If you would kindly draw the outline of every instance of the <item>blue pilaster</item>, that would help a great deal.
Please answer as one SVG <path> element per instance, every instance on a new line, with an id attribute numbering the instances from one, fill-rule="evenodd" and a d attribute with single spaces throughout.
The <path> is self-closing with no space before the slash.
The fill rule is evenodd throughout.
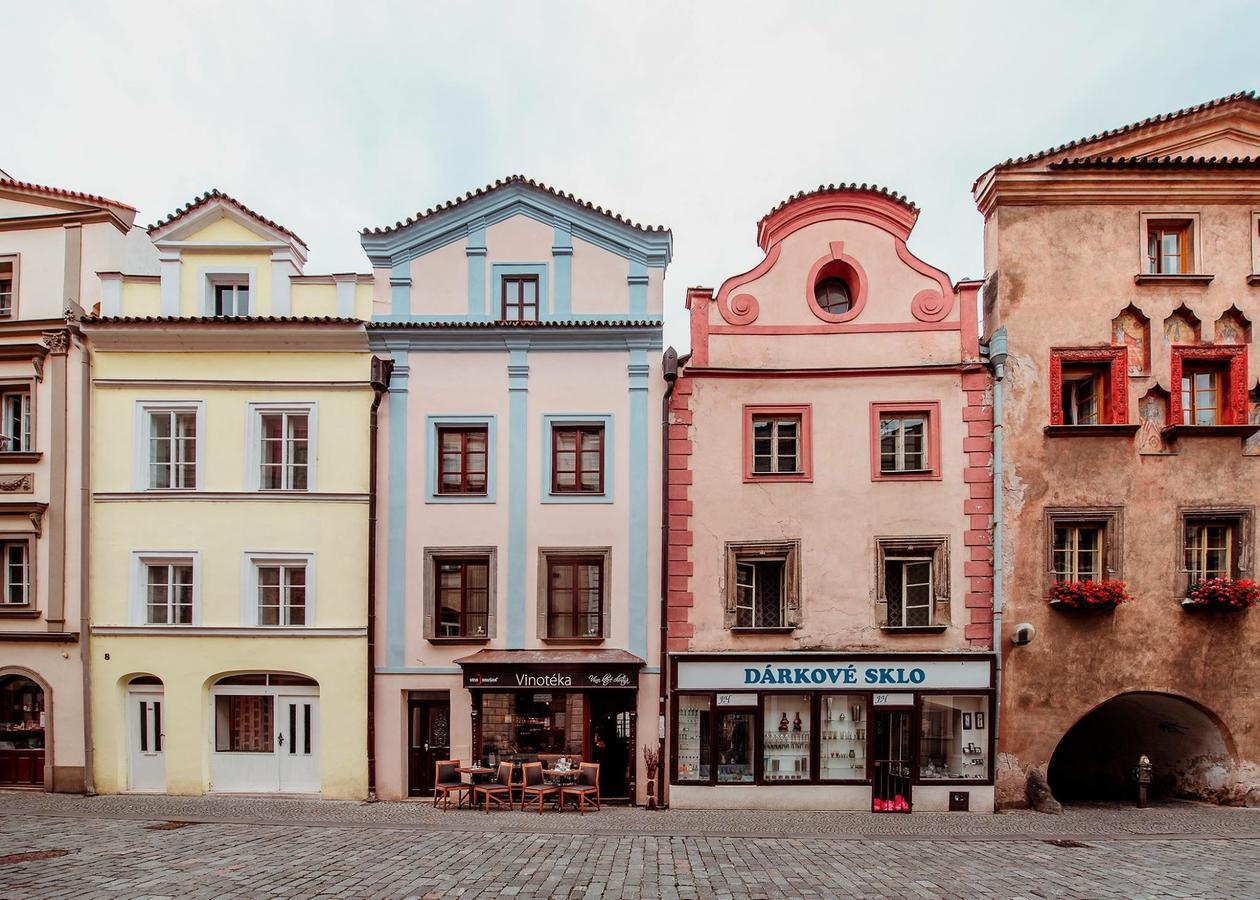
<path id="1" fill-rule="evenodd" d="M 483 319 L 487 317 L 486 304 L 486 262 L 487 250 L 485 224 L 480 222 L 470 224 L 466 244 L 467 268 L 468 314 L 470 319 Z"/>
<path id="2" fill-rule="evenodd" d="M 390 283 L 391 287 L 391 312 L 393 317 L 398 318 L 410 317 L 411 311 L 411 281 L 409 263 L 400 263 L 391 269 Z"/>
<path id="3" fill-rule="evenodd" d="M 402 666 L 405 661 L 407 558 L 408 403 L 409 352 L 405 349 L 393 353 L 394 363 L 388 394 L 389 438 L 388 475 L 389 479 L 386 585 L 387 665 Z"/>
<path id="4" fill-rule="evenodd" d="M 647 660 L 648 640 L 648 625 L 647 621 L 649 564 L 648 555 L 649 525 L 648 422 L 649 372 L 646 349 L 631 349 L 628 367 L 629 396 L 629 515 L 628 574 L 628 604 L 629 652 Z"/>
<path id="5" fill-rule="evenodd" d="M 629 312 L 632 318 L 641 318 L 647 314 L 647 297 L 648 277 L 646 263 L 631 259 L 629 263 L 629 268 L 627 281 L 629 288 Z"/>
<path id="6" fill-rule="evenodd" d="M 555 226 L 552 251 L 554 275 L 552 314 L 554 318 L 561 319 L 569 318 L 572 312 L 571 287 L 572 256 L 573 250 L 571 224 L 558 221 Z"/>
<path id="7" fill-rule="evenodd" d="M 509 339 L 506 343 L 509 350 L 508 373 L 509 405 L 508 563 L 506 617 L 507 649 L 523 649 L 525 645 L 528 519 L 527 494 L 528 414 L 528 340 Z"/>

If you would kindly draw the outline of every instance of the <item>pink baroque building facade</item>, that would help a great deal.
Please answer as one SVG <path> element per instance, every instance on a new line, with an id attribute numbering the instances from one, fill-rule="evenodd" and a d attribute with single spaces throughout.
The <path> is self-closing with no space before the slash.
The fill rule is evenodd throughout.
<path id="1" fill-rule="evenodd" d="M 641 225 L 528 179 L 511 177 L 393 226 L 363 232 L 362 241 L 375 269 L 377 302 L 368 330 L 373 351 L 393 368 L 378 424 L 377 567 L 372 587 L 374 790 L 380 798 L 432 797 L 436 762 L 447 759 L 482 765 L 568 759 L 599 763 L 602 799 L 644 802 L 647 787 L 641 747 L 658 745 L 662 490 L 661 457 L 663 277 L 673 249 L 669 230 Z"/>
<path id="2" fill-rule="evenodd" d="M 1252 345 L 1260 285 L 1260 101 L 1250 92 L 1232 95 L 995 165 L 972 188 L 985 222 L 984 315 L 1002 408 L 1000 586 L 1004 651 L 999 802 L 1019 804 L 1029 768 L 1047 769 L 1050 786 L 1061 799 L 1134 797 L 1133 771 L 1141 755 L 1151 759 L 1155 793 L 1260 803 L 1257 658 L 1260 624 L 1255 610 L 1255 510 L 1260 501 L 1260 369 Z"/>
<path id="3" fill-rule="evenodd" d="M 718 290 L 690 288 L 691 353 L 670 375 L 667 463 L 668 530 L 666 612 L 669 685 L 668 742 L 669 803 L 674 806 L 877 810 L 992 810 L 996 723 L 991 530 L 993 497 L 991 380 L 978 338 L 978 282 L 955 282 L 906 248 L 919 210 L 899 195 L 866 186 L 823 186 L 785 201 L 760 220 L 757 239 L 765 258 L 750 271 L 727 279 Z"/>

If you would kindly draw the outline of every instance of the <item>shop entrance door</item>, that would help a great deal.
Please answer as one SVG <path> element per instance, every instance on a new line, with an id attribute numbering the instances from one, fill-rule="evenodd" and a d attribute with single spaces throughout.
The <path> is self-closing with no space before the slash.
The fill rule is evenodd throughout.
<path id="1" fill-rule="evenodd" d="M 912 747 L 913 710 L 880 710 L 874 711 L 873 786 L 873 810 L 879 812 L 911 812 L 911 774 L 913 770 Z"/>
<path id="2" fill-rule="evenodd" d="M 308 695 L 279 697 L 279 734 L 277 738 L 277 749 L 279 768 L 279 791 L 285 793 L 318 793 L 320 789 L 318 742 L 318 697 Z"/>
<path id="3" fill-rule="evenodd" d="M 134 689 L 128 690 L 127 712 L 130 743 L 128 789 L 137 792 L 164 792 L 166 786 L 165 779 L 163 718 L 164 696 L 162 689 L 146 690 Z"/>
<path id="4" fill-rule="evenodd" d="M 590 709 L 590 761 L 600 764 L 600 793 L 603 800 L 629 800 L 632 775 L 630 768 L 635 762 L 634 727 L 635 693 L 630 691 L 593 691 L 588 694 Z"/>
<path id="5" fill-rule="evenodd" d="M 408 796 L 417 797 L 433 797 L 436 761 L 450 759 L 450 708 L 449 699 L 411 699 L 409 703 L 409 760 Z"/>

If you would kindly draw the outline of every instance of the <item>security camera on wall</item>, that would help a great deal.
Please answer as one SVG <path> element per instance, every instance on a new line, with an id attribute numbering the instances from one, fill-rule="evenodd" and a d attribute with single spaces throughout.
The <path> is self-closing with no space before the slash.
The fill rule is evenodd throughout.
<path id="1" fill-rule="evenodd" d="M 1027 645 L 1032 641 L 1035 635 L 1035 627 L 1029 623 L 1022 623 L 1014 627 L 1011 639 L 1012 644 L 1019 646 Z"/>

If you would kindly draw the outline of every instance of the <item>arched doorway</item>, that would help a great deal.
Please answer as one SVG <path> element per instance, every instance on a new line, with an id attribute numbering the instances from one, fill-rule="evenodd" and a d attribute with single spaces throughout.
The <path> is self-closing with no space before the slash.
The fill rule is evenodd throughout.
<path id="1" fill-rule="evenodd" d="M 1196 703 L 1174 695 L 1151 692 L 1133 692 L 1116 696 L 1088 712 L 1062 737 L 1050 761 L 1048 776 L 1052 791 L 1060 801 L 1104 800 L 1133 801 L 1136 796 L 1135 768 L 1140 756 L 1147 755 L 1153 764 L 1152 799 L 1175 797 L 1178 777 L 1196 757 L 1232 758 L 1233 741 L 1214 714 Z"/>
<path id="2" fill-rule="evenodd" d="M 20 674 L 7 674 L 0 677 L 0 786 L 45 788 L 46 782 L 45 775 L 48 729 L 45 691 L 41 685 L 31 678 Z"/>
<path id="3" fill-rule="evenodd" d="M 127 680 L 126 689 L 128 744 L 128 790 L 134 792 L 160 793 L 165 791 L 165 743 L 164 688 L 161 679 L 150 675 L 138 675 Z"/>
<path id="4" fill-rule="evenodd" d="M 211 685 L 211 791 L 223 792 L 318 794 L 320 789 L 318 725 L 319 689 L 317 682 L 305 676 L 282 673 L 250 673 L 220 677 Z"/>

